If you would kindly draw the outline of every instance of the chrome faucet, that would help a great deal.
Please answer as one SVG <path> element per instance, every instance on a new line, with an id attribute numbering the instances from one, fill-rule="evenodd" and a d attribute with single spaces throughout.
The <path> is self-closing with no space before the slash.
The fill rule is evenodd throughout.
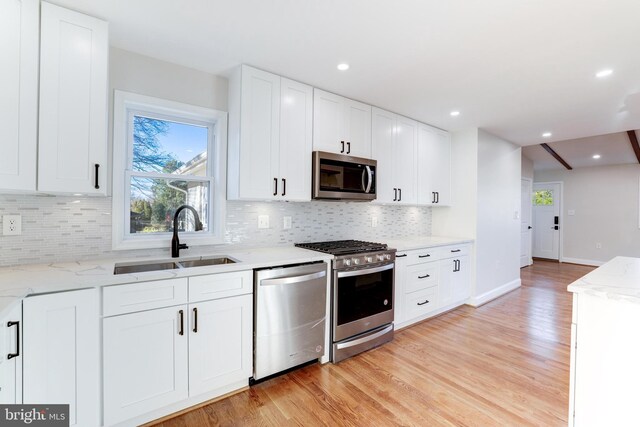
<path id="1" fill-rule="evenodd" d="M 185 209 L 185 208 L 191 210 L 194 216 L 195 220 L 195 231 L 201 231 L 203 227 L 196 209 L 189 205 L 183 205 L 178 207 L 174 215 L 173 222 L 173 234 L 171 246 L 171 256 L 175 258 L 179 257 L 179 253 L 180 249 L 188 249 L 188 245 L 179 243 L 178 232 L 178 217 L 181 211 Z"/>

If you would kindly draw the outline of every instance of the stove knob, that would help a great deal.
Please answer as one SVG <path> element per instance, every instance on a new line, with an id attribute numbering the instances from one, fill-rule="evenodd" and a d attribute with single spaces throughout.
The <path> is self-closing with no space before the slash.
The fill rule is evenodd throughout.
<path id="1" fill-rule="evenodd" d="M 377 256 L 377 260 L 380 261 L 384 261 L 385 257 L 385 255 L 380 254 L 378 255 Z"/>
<path id="2" fill-rule="evenodd" d="M 365 258 L 366 262 L 370 263 L 373 262 L 373 257 L 369 256 L 368 256 L 366 257 Z"/>
<path id="3" fill-rule="evenodd" d="M 358 265 L 360 262 L 361 261 L 357 258 L 353 258 L 352 260 L 353 264 Z"/>
<path id="4" fill-rule="evenodd" d="M 391 259 L 391 255 L 389 254 L 385 254 L 384 257 L 386 260 L 390 260 Z"/>
<path id="5" fill-rule="evenodd" d="M 351 264 L 351 260 L 347 259 L 346 258 L 343 262 L 345 266 L 350 266 Z"/>

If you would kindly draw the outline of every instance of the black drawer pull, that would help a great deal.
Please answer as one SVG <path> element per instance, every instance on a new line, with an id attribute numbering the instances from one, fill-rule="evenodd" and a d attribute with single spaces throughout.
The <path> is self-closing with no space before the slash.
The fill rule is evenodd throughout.
<path id="1" fill-rule="evenodd" d="M 422 279 L 430 277 L 430 276 L 431 275 L 427 274 L 423 276 L 418 276 L 418 279 Z"/>
<path id="2" fill-rule="evenodd" d="M 396 255 L 396 258 L 406 257 L 408 255 L 406 254 L 400 254 Z"/>
<path id="3" fill-rule="evenodd" d="M 99 169 L 100 165 L 99 164 L 95 164 L 95 183 L 94 187 L 95 189 L 99 189 L 100 188 L 99 183 Z"/>
<path id="4" fill-rule="evenodd" d="M 427 255 L 420 255 L 417 257 L 421 258 L 424 258 L 432 256 L 429 254 L 425 254 Z"/>
<path id="5" fill-rule="evenodd" d="M 198 332 L 198 315 L 197 308 L 193 308 L 194 318 L 194 323 L 193 332 L 196 333 Z"/>
<path id="6" fill-rule="evenodd" d="M 7 354 L 7 359 L 9 360 L 19 356 L 20 354 L 20 322 L 18 321 L 8 321 L 7 323 L 7 327 L 17 326 L 16 327 L 16 352 Z"/>
<path id="7" fill-rule="evenodd" d="M 179 335 L 184 335 L 184 312 L 183 310 L 179 310 L 178 315 L 179 313 L 180 324 Z"/>
<path id="8" fill-rule="evenodd" d="M 421 303 L 417 303 L 417 305 L 422 306 L 420 305 L 424 305 L 430 302 L 429 301 L 429 300 L 425 300 L 425 301 Z"/>
<path id="9" fill-rule="evenodd" d="M 458 249 L 454 249 L 456 250 L 451 250 L 452 253 L 460 252 L 462 250 Z"/>

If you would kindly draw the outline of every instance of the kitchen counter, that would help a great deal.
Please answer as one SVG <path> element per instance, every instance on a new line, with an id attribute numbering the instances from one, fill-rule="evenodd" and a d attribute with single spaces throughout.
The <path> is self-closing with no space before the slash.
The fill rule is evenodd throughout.
<path id="1" fill-rule="evenodd" d="M 619 256 L 608 262 L 567 286 L 568 291 L 575 293 L 583 293 L 608 299 L 622 299 L 640 303 L 640 258 L 623 257 Z"/>
<path id="2" fill-rule="evenodd" d="M 424 237 L 413 237 L 401 239 L 395 239 L 383 242 L 387 243 L 390 248 L 395 248 L 398 252 L 425 248 L 442 246 L 473 242 L 473 239 L 458 237 L 434 236 L 426 236 Z"/>

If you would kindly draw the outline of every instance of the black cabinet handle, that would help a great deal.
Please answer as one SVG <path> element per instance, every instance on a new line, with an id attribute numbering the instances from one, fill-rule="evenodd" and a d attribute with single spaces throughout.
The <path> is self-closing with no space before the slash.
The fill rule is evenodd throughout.
<path id="1" fill-rule="evenodd" d="M 347 154 L 350 154 L 350 144 L 352 143 L 348 142 L 347 143 Z"/>
<path id="2" fill-rule="evenodd" d="M 184 312 L 183 310 L 179 310 L 178 315 L 179 313 L 179 323 L 180 321 L 179 335 L 184 335 Z"/>
<path id="3" fill-rule="evenodd" d="M 420 255 L 417 257 L 421 258 L 424 258 L 432 256 L 429 254 L 425 254 L 427 255 Z"/>
<path id="4" fill-rule="evenodd" d="M 286 194 L 286 179 L 282 178 L 282 182 L 283 188 L 282 196 L 285 196 Z"/>
<path id="5" fill-rule="evenodd" d="M 341 153 L 344 153 L 345 149 L 345 144 L 344 146 L 345 142 L 343 141 L 341 141 L 342 148 L 341 149 Z"/>
<path id="6" fill-rule="evenodd" d="M 198 332 L 198 315 L 197 308 L 193 308 L 194 318 L 194 323 L 193 332 L 196 333 Z"/>
<path id="7" fill-rule="evenodd" d="M 529 226 L 526 228 L 531 229 L 532 229 L 532 226 Z"/>
<path id="8" fill-rule="evenodd" d="M 454 268 L 453 272 L 459 272 L 460 270 L 460 260 L 453 260 L 454 264 Z"/>
<path id="9" fill-rule="evenodd" d="M 277 188 L 278 186 L 278 182 L 277 178 L 274 178 L 274 191 L 273 196 L 276 196 L 278 192 Z"/>
<path id="10" fill-rule="evenodd" d="M 8 321 L 7 323 L 7 327 L 17 326 L 16 327 L 16 352 L 7 354 L 7 359 L 9 360 L 13 358 L 18 357 L 20 354 L 20 322 L 18 321 Z"/>
<path id="11" fill-rule="evenodd" d="M 436 201 L 435 196 L 436 198 L 435 194 L 437 193 L 433 192 L 432 193 L 432 203 L 436 204 L 434 203 L 436 203 L 435 199 Z"/>
<path id="12" fill-rule="evenodd" d="M 436 192 L 436 203 L 439 203 L 439 192 Z"/>
<path id="13" fill-rule="evenodd" d="M 401 201 L 402 197 L 402 193 L 401 188 L 398 188 L 399 196 L 398 201 Z"/>
<path id="14" fill-rule="evenodd" d="M 406 254 L 400 254 L 396 255 L 396 258 L 406 257 L 408 255 Z"/>
<path id="15" fill-rule="evenodd" d="M 99 169 L 100 165 L 99 164 L 95 164 L 95 183 L 94 187 L 95 189 L 99 189 L 100 188 L 99 183 Z"/>
<path id="16" fill-rule="evenodd" d="M 394 188 L 394 197 L 393 201 L 397 201 L 397 188 Z"/>
<path id="17" fill-rule="evenodd" d="M 451 250 L 452 253 L 456 253 L 462 251 L 459 249 L 454 249 L 456 250 Z"/>
<path id="18" fill-rule="evenodd" d="M 430 276 L 431 275 L 427 274 L 423 276 L 418 276 L 418 279 L 422 279 L 430 277 Z"/>
<path id="19" fill-rule="evenodd" d="M 430 302 L 429 301 L 429 300 L 425 300 L 425 301 L 421 303 L 417 303 L 417 305 L 422 306 L 420 305 L 424 305 Z"/>

